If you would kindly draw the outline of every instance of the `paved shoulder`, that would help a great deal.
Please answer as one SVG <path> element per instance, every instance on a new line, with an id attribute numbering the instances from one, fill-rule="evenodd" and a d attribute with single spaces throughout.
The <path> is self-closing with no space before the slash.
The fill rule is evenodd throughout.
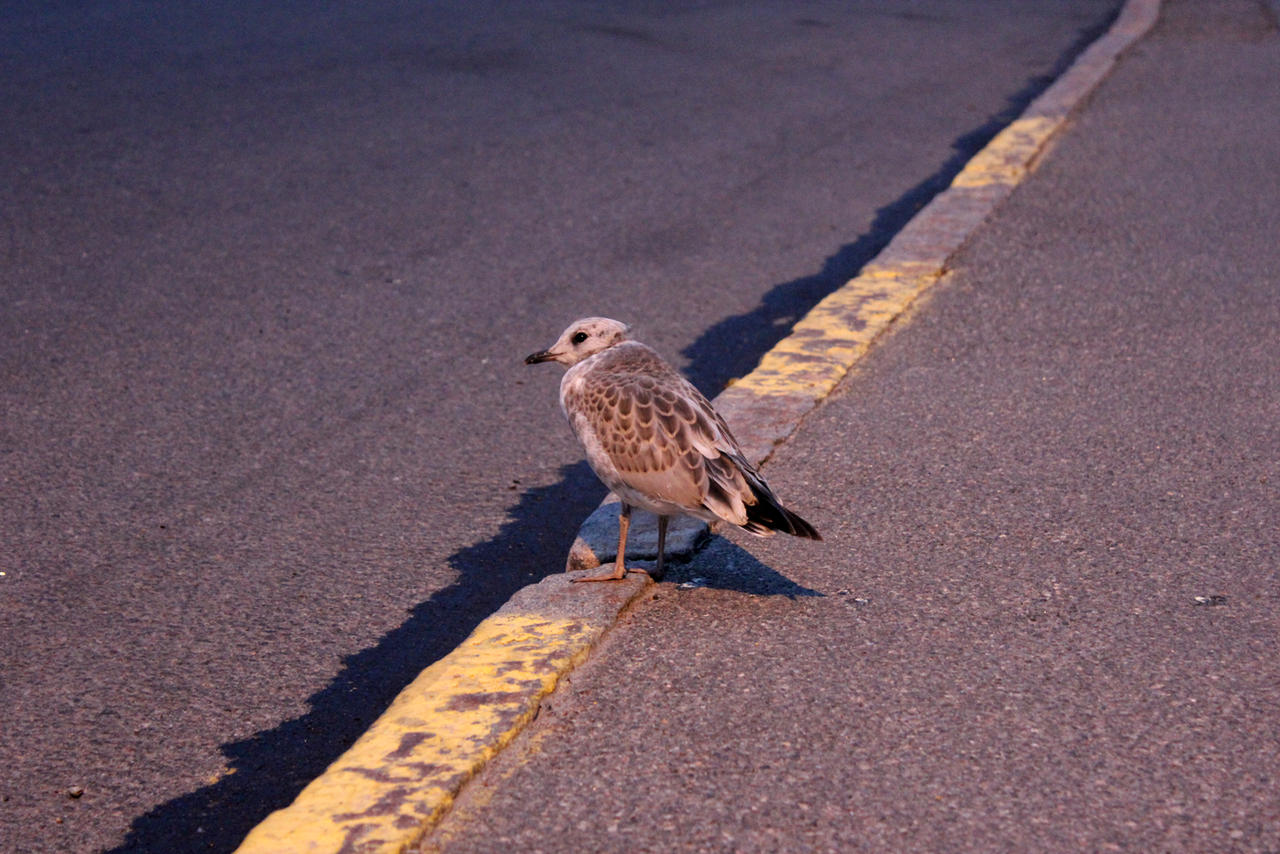
<path id="1" fill-rule="evenodd" d="M 438 821 L 462 786 L 530 720 L 541 698 L 578 662 L 634 594 L 619 597 L 608 591 L 589 632 L 581 632 L 581 621 L 548 623 L 547 615 L 535 612 L 536 631 L 502 613 L 484 622 L 468 641 L 409 686 L 371 730 L 288 807 L 272 816 L 252 832 L 240 850 L 243 854 L 287 848 L 300 851 L 395 851 Z M 952 184 L 907 225 L 860 275 L 821 302 L 750 374 L 716 399 L 748 437 L 744 453 L 754 461 L 764 461 L 901 313 L 941 276 L 950 257 L 1027 173 L 1031 163 L 1077 103 L 1105 76 L 1118 54 L 1152 26 L 1156 0 L 1132 0 L 1106 35 L 1084 52 L 1065 74 L 962 169 Z M 617 506 L 606 503 L 583 527 L 568 560 L 570 569 L 599 562 L 601 549 L 589 539 L 617 522 Z M 516 597 L 564 587 L 564 579 L 550 579 Z M 535 660 L 545 671 L 538 679 L 518 678 L 530 670 L 527 660 Z M 470 698 L 489 698 L 459 707 L 454 696 L 461 689 Z M 584 588 L 574 608 L 587 606 L 595 596 Z M 706 539 L 691 526 L 690 547 Z M 513 646 L 520 648 L 519 660 L 510 661 Z"/>
<path id="2" fill-rule="evenodd" d="M 1280 547 L 1280 297 L 1274 224 L 1280 217 L 1280 40 L 1263 4 L 1170 2 L 1160 26 L 1127 57 L 1029 179 L 970 244 L 909 325 L 881 343 L 773 459 L 767 474 L 783 494 L 804 495 L 830 545 L 820 560 L 800 543 L 720 540 L 616 629 L 516 747 L 494 763 L 425 848 L 456 851 L 543 850 L 1275 850 L 1280 847 L 1275 710 L 1280 703 L 1280 608 L 1274 578 Z"/>

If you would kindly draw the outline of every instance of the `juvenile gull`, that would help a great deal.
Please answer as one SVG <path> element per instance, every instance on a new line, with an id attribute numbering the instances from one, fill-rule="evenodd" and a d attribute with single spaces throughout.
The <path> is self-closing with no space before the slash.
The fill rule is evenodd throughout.
<path id="1" fill-rule="evenodd" d="M 629 338 L 629 328 L 619 321 L 593 316 L 572 323 L 551 348 L 527 356 L 525 364 L 555 361 L 568 367 L 560 386 L 560 403 L 596 474 L 620 499 L 618 556 L 611 571 L 576 577 L 575 581 L 619 580 L 625 576 L 624 554 L 631 510 L 634 506 L 658 515 L 658 556 L 655 574 L 662 574 L 666 528 L 670 516 L 688 515 L 710 522 L 724 520 L 762 537 L 778 531 L 818 541 L 822 538 L 810 524 L 784 507 L 745 456 L 723 419 L 707 399 L 652 349 Z"/>

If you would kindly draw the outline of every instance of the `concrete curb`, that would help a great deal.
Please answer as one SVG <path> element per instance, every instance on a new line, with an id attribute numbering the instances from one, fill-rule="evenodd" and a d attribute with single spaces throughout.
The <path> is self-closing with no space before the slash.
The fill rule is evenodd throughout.
<path id="1" fill-rule="evenodd" d="M 399 852 L 413 844 L 438 820 L 463 785 L 536 715 L 541 698 L 553 690 L 560 677 L 581 661 L 618 616 L 651 583 L 638 574 L 617 583 L 590 585 L 588 591 L 559 574 L 518 592 L 452 652 L 423 671 L 347 752 L 301 792 L 292 805 L 269 816 L 242 842 L 239 852 Z"/>
<path id="2" fill-rule="evenodd" d="M 417 843 L 443 816 L 462 787 L 536 715 L 540 700 L 585 656 L 650 582 L 638 575 L 615 583 L 579 586 L 559 574 L 520 591 L 451 653 L 422 672 L 369 730 L 286 808 L 271 814 L 246 837 L 238 854 L 403 852 Z M 1110 30 L 1081 54 L 1069 69 L 965 166 L 948 189 L 934 198 L 858 276 L 820 302 L 747 376 L 735 382 L 714 400 L 752 461 L 763 463 L 915 299 L 943 276 L 948 261 L 1029 172 L 1070 113 L 1105 77 L 1121 53 L 1151 28 L 1159 12 L 1159 0 L 1129 0 Z M 568 558 L 568 569 L 588 568 L 613 560 L 616 547 L 616 504 L 607 500 L 583 525 Z M 670 553 L 692 553 L 706 538 L 706 527 L 693 521 L 672 532 Z M 656 548 L 656 534 L 638 513 L 630 535 L 637 557 Z"/>
<path id="3" fill-rule="evenodd" d="M 805 415 L 827 396 L 878 336 L 945 272 L 948 261 L 1035 165 L 1036 160 L 1076 106 L 1105 78 L 1121 52 L 1149 30 L 1158 16 L 1159 0 L 1129 0 L 1108 32 L 1083 51 L 1069 69 L 967 163 L 948 188 L 921 210 L 858 276 L 820 302 L 762 360 L 752 374 L 734 382 L 712 402 L 732 428 L 749 459 L 760 465 L 793 433 Z M 610 496 L 583 524 L 567 558 L 566 571 L 588 569 L 616 559 L 616 497 Z M 639 512 L 633 515 L 628 552 L 636 557 L 656 556 L 656 518 Z M 704 522 L 682 518 L 679 537 L 669 542 L 667 554 L 674 557 L 690 554 L 704 542 L 708 529 Z"/>

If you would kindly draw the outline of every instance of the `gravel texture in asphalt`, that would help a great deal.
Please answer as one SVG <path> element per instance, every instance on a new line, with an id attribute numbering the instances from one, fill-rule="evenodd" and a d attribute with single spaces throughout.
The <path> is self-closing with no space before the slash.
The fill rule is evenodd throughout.
<path id="1" fill-rule="evenodd" d="M 1262 4 L 1170 2 L 1158 27 L 1126 57 L 1033 174 L 957 259 L 955 269 L 911 319 L 867 358 L 765 469 L 773 487 L 821 530 L 827 541 L 719 539 L 626 617 L 519 740 L 475 781 L 424 851 L 1095 850 L 1277 851 L 1280 842 L 1280 337 L 1280 243 L 1280 36 Z"/>
<path id="2" fill-rule="evenodd" d="M 412 679 L 522 586 L 560 569 L 576 525 L 602 497 L 556 407 L 554 377 L 533 375 L 519 360 L 581 314 L 618 314 L 711 391 L 749 368 L 803 311 L 854 271 L 1108 19 L 1114 0 L 949 2 L 700 4 L 443 2 L 283 3 L 7 3 L 0 21 L 0 572 L 0 847 L 9 850 L 227 850 L 338 756 Z"/>

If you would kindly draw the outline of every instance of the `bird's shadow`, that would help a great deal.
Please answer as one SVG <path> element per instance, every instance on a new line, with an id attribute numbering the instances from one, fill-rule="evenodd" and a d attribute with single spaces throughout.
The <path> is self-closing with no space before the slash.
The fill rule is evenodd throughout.
<path id="1" fill-rule="evenodd" d="M 723 590 L 754 596 L 783 596 L 793 600 L 799 597 L 825 597 L 824 593 L 798 584 L 762 562 L 755 556 L 725 537 L 713 536 L 702 548 L 688 559 L 671 563 L 660 581 L 673 584 L 680 591 L 704 588 Z"/>
<path id="2" fill-rule="evenodd" d="M 563 467 L 558 483 L 524 492 L 494 537 L 459 550 L 448 561 L 458 574 L 455 582 L 413 608 L 408 619 L 372 646 L 348 657 L 330 684 L 308 698 L 309 712 L 245 739 L 220 746 L 230 773 L 207 785 L 159 805 L 133 820 L 125 841 L 107 854 L 168 854 L 233 851 L 253 827 L 271 812 L 288 805 L 304 787 L 347 749 L 419 672 L 451 651 L 483 620 L 519 589 L 561 569 L 577 526 L 606 494 L 585 463 Z M 1008 99 L 1006 108 L 952 142 L 953 153 L 934 173 L 879 210 L 870 230 L 832 253 L 816 273 L 775 285 L 752 311 L 719 321 L 682 352 L 690 361 L 689 377 L 712 396 L 732 378 L 747 373 L 805 311 L 857 273 L 922 206 L 950 184 L 965 162 L 1023 110 L 1088 42 L 1110 25 L 1110 19 L 1081 33 L 1047 76 L 1034 77 Z M 708 587 L 761 596 L 824 596 L 784 577 L 726 539 L 715 537 L 693 562 L 672 565 L 666 577 L 682 590 Z"/>

